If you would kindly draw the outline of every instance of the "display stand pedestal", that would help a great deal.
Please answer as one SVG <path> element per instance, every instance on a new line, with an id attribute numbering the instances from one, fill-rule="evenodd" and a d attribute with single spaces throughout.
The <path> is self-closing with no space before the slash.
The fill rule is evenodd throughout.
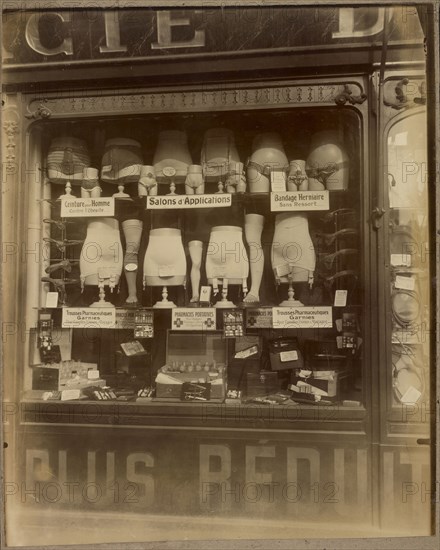
<path id="1" fill-rule="evenodd" d="M 162 292 L 162 299 L 161 301 L 157 301 L 156 304 L 154 304 L 153 308 L 159 309 L 169 309 L 177 307 L 175 303 L 171 301 L 168 300 L 168 291 L 166 286 L 164 286 Z"/>

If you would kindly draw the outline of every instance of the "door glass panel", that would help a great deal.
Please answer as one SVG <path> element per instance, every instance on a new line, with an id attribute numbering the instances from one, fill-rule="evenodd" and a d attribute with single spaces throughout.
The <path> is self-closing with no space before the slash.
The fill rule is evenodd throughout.
<path id="1" fill-rule="evenodd" d="M 427 158 L 427 128 L 426 115 L 424 111 L 407 116 L 393 125 L 388 135 L 388 185 L 390 212 L 389 235 L 390 272 L 391 354 L 391 368 L 389 375 L 391 380 L 389 400 L 392 408 L 427 405 L 429 397 L 429 273 Z"/>

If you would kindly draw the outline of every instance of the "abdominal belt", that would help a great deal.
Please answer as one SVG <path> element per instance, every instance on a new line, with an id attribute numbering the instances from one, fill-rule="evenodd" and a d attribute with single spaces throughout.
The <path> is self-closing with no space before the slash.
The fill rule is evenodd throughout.
<path id="1" fill-rule="evenodd" d="M 344 168 L 348 167 L 348 161 L 338 163 L 332 162 L 327 163 L 324 167 L 320 168 L 308 168 L 307 173 L 308 177 L 313 178 L 317 180 L 324 185 L 325 185 L 328 178 L 335 173 Z"/>
<path id="2" fill-rule="evenodd" d="M 262 165 L 256 162 L 249 159 L 248 159 L 245 167 L 246 169 L 250 167 L 255 169 L 257 172 L 266 177 L 269 178 L 272 171 L 273 171 L 274 167 L 274 166 L 270 164 L 266 164 Z M 289 167 L 287 166 L 283 166 L 285 167 L 277 168 L 287 173 Z"/>

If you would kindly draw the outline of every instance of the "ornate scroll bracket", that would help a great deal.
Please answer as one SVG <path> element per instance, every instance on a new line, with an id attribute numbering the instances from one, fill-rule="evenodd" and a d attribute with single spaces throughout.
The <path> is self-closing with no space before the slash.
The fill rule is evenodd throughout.
<path id="1" fill-rule="evenodd" d="M 410 108 L 419 105 L 425 105 L 427 100 L 426 91 L 426 85 L 425 81 L 423 81 L 417 85 L 418 91 L 420 93 L 420 97 L 415 97 L 410 100 L 404 90 L 404 86 L 408 85 L 410 81 L 408 78 L 404 78 L 398 82 L 394 89 L 395 93 L 396 100 L 395 102 L 389 101 L 384 98 L 384 104 L 394 109 L 398 110 Z"/>
<path id="2" fill-rule="evenodd" d="M 3 126 L 4 130 L 7 137 L 7 141 L 5 145 L 6 151 L 5 159 L 6 163 L 6 173 L 10 174 L 15 173 L 16 165 L 15 167 L 16 153 L 15 155 L 16 143 L 15 136 L 19 133 L 18 124 L 16 121 L 4 121 Z"/>
<path id="3" fill-rule="evenodd" d="M 362 104 L 367 98 L 367 94 L 363 93 L 359 95 L 354 95 L 350 87 L 346 84 L 344 84 L 344 88 L 342 92 L 335 96 L 334 100 L 337 105 L 341 106 L 345 105 L 347 101 L 352 105 L 357 104 Z"/>
<path id="4" fill-rule="evenodd" d="M 47 99 L 42 99 L 37 107 L 37 108 L 32 111 L 27 111 L 29 112 L 24 115 L 28 119 L 43 119 L 48 118 L 50 117 L 52 113 L 50 109 L 43 104 L 47 103 Z"/>

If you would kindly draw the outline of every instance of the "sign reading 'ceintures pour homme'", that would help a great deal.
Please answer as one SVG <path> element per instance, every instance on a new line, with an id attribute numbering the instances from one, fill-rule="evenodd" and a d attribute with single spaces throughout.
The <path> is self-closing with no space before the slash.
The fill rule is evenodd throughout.
<path id="1" fill-rule="evenodd" d="M 362 46 L 380 39 L 385 25 L 385 9 L 377 7 L 256 6 L 248 7 L 209 7 L 197 9 L 168 10 L 138 9 L 92 9 L 100 3 L 84 3 L 84 9 L 78 9 L 51 11 L 44 11 L 44 3 L 35 11 L 28 10 L 18 11 L 13 2 L 9 11 L 5 1 L 3 19 L 3 63 L 14 65 L 63 61 L 77 61 L 125 58 L 129 59 L 226 52 L 240 55 L 250 50 L 278 49 L 295 47 L 308 48 L 313 46 L 349 44 Z M 413 6 L 389 7 L 389 41 L 423 40 L 417 9 Z"/>
<path id="2" fill-rule="evenodd" d="M 115 201 L 113 197 L 97 198 L 73 198 L 70 196 L 61 200 L 61 217 L 85 217 L 92 216 L 90 217 L 113 216 L 115 212 Z"/>

